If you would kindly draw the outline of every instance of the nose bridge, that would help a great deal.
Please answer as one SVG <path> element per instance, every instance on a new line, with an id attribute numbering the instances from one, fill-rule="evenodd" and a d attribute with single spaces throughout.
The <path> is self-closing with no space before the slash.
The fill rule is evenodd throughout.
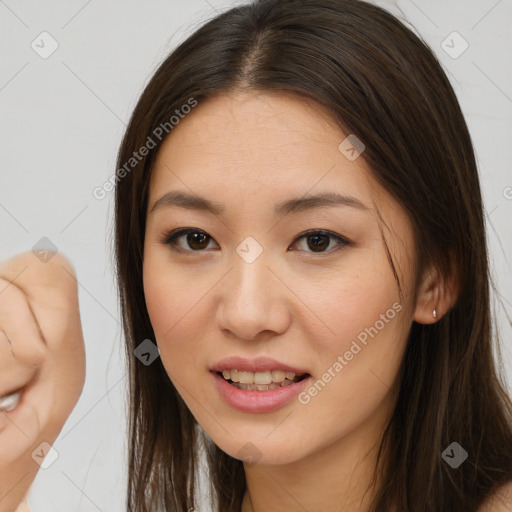
<path id="1" fill-rule="evenodd" d="M 256 307 L 262 305 L 266 299 L 268 301 L 270 278 L 271 274 L 268 268 L 268 257 L 261 255 L 255 261 L 249 262 L 238 256 L 234 260 L 234 267 L 231 278 L 233 283 L 230 293 L 237 302 L 247 303 Z"/>
<path id="2" fill-rule="evenodd" d="M 247 301 L 257 305 L 257 301 L 264 301 L 263 295 L 267 294 L 269 290 L 266 290 L 264 285 L 269 283 L 271 277 L 271 273 L 267 266 L 271 265 L 270 256 L 271 252 L 268 248 L 264 248 L 261 242 L 261 237 L 258 237 L 260 241 L 251 236 L 247 236 L 238 245 L 235 249 L 235 254 L 232 255 L 232 260 L 234 267 L 231 278 L 234 282 L 232 293 L 235 292 L 237 300 Z"/>
<path id="3" fill-rule="evenodd" d="M 276 290 L 272 290 L 270 286 L 271 280 L 271 273 L 267 267 L 269 264 L 267 251 L 263 251 L 257 256 L 254 247 L 248 243 L 241 244 L 237 249 L 237 255 L 233 258 L 234 262 L 234 268 L 230 279 L 233 283 L 229 288 L 227 300 L 232 302 L 232 306 L 240 313 L 244 313 L 247 318 L 252 317 L 255 321 L 272 302 L 271 295 Z M 249 245 L 249 251 L 240 253 L 243 249 L 247 249 Z"/>
<path id="4" fill-rule="evenodd" d="M 283 291 L 276 283 L 273 275 L 269 268 L 272 264 L 269 260 L 270 251 L 266 251 L 253 240 L 246 240 L 237 247 L 233 260 L 233 268 L 226 278 L 226 282 L 220 310 L 220 327 L 232 331 L 238 338 L 252 339 L 262 331 L 269 331 L 280 332 L 286 328 L 288 317 L 285 298 L 278 297 Z"/>

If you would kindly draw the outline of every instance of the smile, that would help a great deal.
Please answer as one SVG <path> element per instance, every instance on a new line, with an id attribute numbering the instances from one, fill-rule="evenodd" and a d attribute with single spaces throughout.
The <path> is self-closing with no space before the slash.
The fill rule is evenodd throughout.
<path id="1" fill-rule="evenodd" d="M 277 370 L 257 372 L 246 371 L 234 369 L 225 369 L 216 373 L 220 375 L 230 384 L 238 389 L 249 390 L 266 391 L 286 386 L 298 382 L 306 377 L 306 373 L 298 375 L 293 372 L 275 369 Z"/>

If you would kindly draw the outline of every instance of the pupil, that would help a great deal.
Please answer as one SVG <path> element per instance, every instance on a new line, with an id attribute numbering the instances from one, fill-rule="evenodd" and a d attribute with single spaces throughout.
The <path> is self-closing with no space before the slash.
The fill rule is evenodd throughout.
<path id="1" fill-rule="evenodd" d="M 200 233 L 190 233 L 187 238 L 187 242 L 188 242 L 190 247 L 197 249 L 202 249 L 204 248 L 201 243 L 201 242 L 197 240 L 202 238 L 203 245 L 207 237 L 207 235 Z M 199 247 L 194 247 L 195 242 L 196 244 L 197 243 L 201 246 Z"/>
<path id="2" fill-rule="evenodd" d="M 317 248 L 324 249 L 329 245 L 329 241 L 328 236 L 324 235 L 316 235 L 308 237 L 309 240 L 315 240 L 312 245 L 308 244 L 311 250 L 312 249 Z M 318 240 L 324 238 L 323 243 Z M 327 240 L 327 244 L 325 243 Z"/>

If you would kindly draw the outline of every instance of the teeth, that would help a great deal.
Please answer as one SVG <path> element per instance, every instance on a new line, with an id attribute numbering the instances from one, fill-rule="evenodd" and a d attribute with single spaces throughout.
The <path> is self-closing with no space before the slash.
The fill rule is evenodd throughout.
<path id="1" fill-rule="evenodd" d="M 271 372 L 255 372 L 254 375 L 254 383 L 258 385 L 267 385 L 273 382 L 272 380 L 272 376 Z"/>
<path id="2" fill-rule="evenodd" d="M 0 397 L 0 411 L 8 412 L 12 411 L 19 405 L 21 397 L 21 391 L 17 391 L 19 392 L 14 393 Z"/>
<path id="3" fill-rule="evenodd" d="M 242 384 L 253 384 L 254 382 L 254 372 L 240 371 L 238 372 L 239 382 Z"/>
<path id="4" fill-rule="evenodd" d="M 226 369 L 222 371 L 222 375 L 226 380 L 230 380 L 232 385 L 240 389 L 247 390 L 255 390 L 264 391 L 289 385 L 298 380 L 301 375 L 297 375 L 293 372 L 286 372 L 282 370 L 276 370 L 260 372 L 253 372 L 234 369 Z"/>
<path id="5" fill-rule="evenodd" d="M 233 386 L 243 390 L 252 390 L 265 391 L 275 389 L 289 385 L 293 383 L 292 381 L 286 379 L 281 383 L 275 383 L 273 382 L 269 384 L 255 384 L 231 383 Z"/>
<path id="6" fill-rule="evenodd" d="M 281 383 L 287 379 L 291 381 L 300 376 L 292 372 L 286 372 L 282 370 L 277 370 L 258 372 L 243 371 L 234 369 L 226 369 L 222 370 L 222 374 L 225 379 L 242 384 L 249 385 L 255 384 L 258 385 L 268 385 L 272 383 Z"/>
<path id="7" fill-rule="evenodd" d="M 272 370 L 271 374 L 272 376 L 272 382 L 283 382 L 286 377 L 286 375 L 284 371 L 280 370 Z"/>

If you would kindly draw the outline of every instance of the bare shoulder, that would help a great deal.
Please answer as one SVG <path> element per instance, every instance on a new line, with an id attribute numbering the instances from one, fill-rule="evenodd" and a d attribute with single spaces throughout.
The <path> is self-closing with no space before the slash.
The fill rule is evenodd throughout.
<path id="1" fill-rule="evenodd" d="M 478 512 L 512 512 L 512 480 L 503 485 L 479 508 Z"/>

